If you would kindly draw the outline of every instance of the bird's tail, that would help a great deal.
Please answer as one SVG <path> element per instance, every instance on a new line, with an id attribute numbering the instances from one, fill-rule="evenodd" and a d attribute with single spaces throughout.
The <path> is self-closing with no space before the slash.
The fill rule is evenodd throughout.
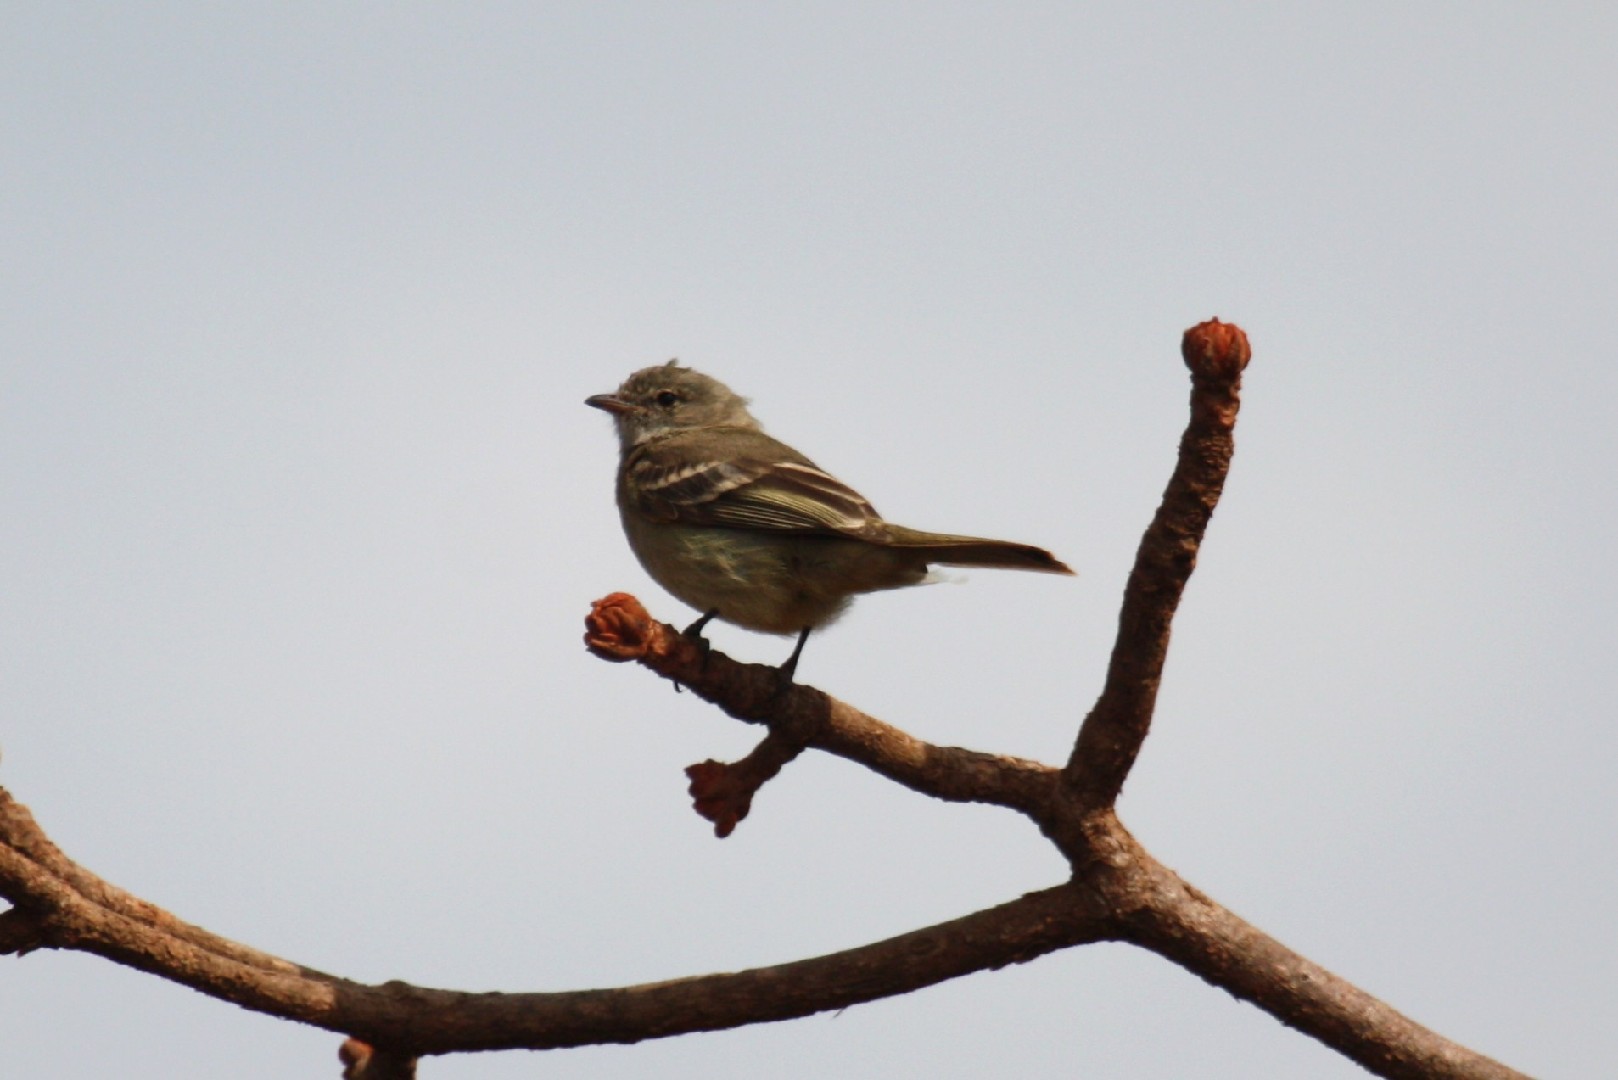
<path id="1" fill-rule="evenodd" d="M 1071 575 L 1075 572 L 1045 549 L 1025 544 L 976 537 L 931 533 L 889 524 L 885 545 L 912 552 L 930 564 L 966 567 L 1006 568 Z"/>

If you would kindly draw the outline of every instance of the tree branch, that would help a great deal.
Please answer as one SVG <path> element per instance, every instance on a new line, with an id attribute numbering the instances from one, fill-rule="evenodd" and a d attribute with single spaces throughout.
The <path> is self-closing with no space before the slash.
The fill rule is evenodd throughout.
<path id="1" fill-rule="evenodd" d="M 616 592 L 595 602 L 586 621 L 585 643 L 593 654 L 614 662 L 636 661 L 746 723 L 768 723 L 770 731 L 789 744 L 813 747 L 857 763 L 918 792 L 949 801 L 990 803 L 1038 816 L 1056 795 L 1060 772 L 1049 765 L 1020 758 L 928 743 L 807 685 L 793 682 L 783 695 L 775 667 L 740 663 L 713 648 L 702 648 L 671 625 L 654 620 L 634 596 Z"/>
<path id="2" fill-rule="evenodd" d="M 1156 861 L 1148 858 L 1138 868 L 1157 902 L 1142 907 L 1124 923 L 1127 939 L 1168 959 L 1238 997 L 1254 1003 L 1284 1023 L 1341 1052 L 1378 1076 L 1407 1080 L 1525 1080 L 1523 1074 L 1433 1032 L 1321 966 L 1301 956 L 1191 887 Z"/>
<path id="3" fill-rule="evenodd" d="M 1044 890 L 983 911 L 850 950 L 769 967 L 618 988 L 552 993 L 471 993 L 421 988 L 398 982 L 369 986 L 318 972 L 207 934 L 142 901 L 145 919 L 137 919 L 92 897 L 128 897 L 57 852 L 21 805 L 0 787 L 0 897 L 42 913 L 43 947 L 74 948 L 150 972 L 243 1007 L 351 1035 L 398 1058 L 465 1050 L 546 1049 L 604 1043 L 622 1043 L 802 1016 L 901 994 L 969 973 L 1019 963 L 1067 946 L 1106 938 L 1111 925 L 1088 892 L 1068 884 Z M 26 854 L 45 845 L 56 855 L 50 868 Z"/>
<path id="4" fill-rule="evenodd" d="M 1081 729 L 1067 768 L 925 742 L 805 685 L 782 693 L 776 669 L 739 664 L 651 618 L 633 597 L 615 593 L 592 606 L 585 642 L 599 657 L 639 662 L 745 721 L 768 724 L 769 734 L 751 754 L 731 766 L 709 761 L 690 770 L 696 806 L 724 836 L 745 814 L 756 790 L 806 747 L 818 748 L 865 766 L 911 789 L 940 799 L 998 804 L 1028 816 L 1067 855 L 1072 880 L 960 918 L 846 951 L 775 966 L 628 987 L 555 993 L 471 994 L 392 983 L 372 987 L 325 974 L 216 936 L 111 885 L 74 863 L 51 843 L 26 809 L 0 787 L 0 895 L 15 906 L 0 915 L 0 953 L 54 946 L 94 953 L 243 1006 L 351 1035 L 341 1054 L 349 1080 L 409 1080 L 420 1055 L 464 1050 L 541 1049 L 640 1040 L 797 1017 L 907 992 L 964 974 L 1019 963 L 1061 948 L 1101 940 L 1126 940 L 1156 952 L 1387 1077 L 1504 1080 L 1521 1075 L 1427 1030 L 1249 925 L 1156 863 L 1117 819 L 1112 806 L 1147 735 L 1174 614 L 1230 464 L 1240 376 L 1250 353 L 1240 329 L 1213 321 L 1187 332 L 1183 352 L 1192 372 L 1191 414 L 1176 468 L 1128 580 L 1107 683 Z"/>
<path id="5" fill-rule="evenodd" d="M 1252 354 L 1245 335 L 1238 327 L 1215 319 L 1187 330 L 1182 342 L 1182 355 L 1192 373 L 1191 417 L 1180 444 L 1178 462 L 1155 516 L 1142 538 L 1121 605 L 1118 630 L 1104 689 L 1081 728 L 1064 776 L 1085 805 L 1097 807 L 1113 805 L 1148 733 L 1168 647 L 1172 620 L 1196 560 L 1196 554 L 1224 484 L 1234 450 L 1233 430 L 1239 405 L 1240 376 Z"/>

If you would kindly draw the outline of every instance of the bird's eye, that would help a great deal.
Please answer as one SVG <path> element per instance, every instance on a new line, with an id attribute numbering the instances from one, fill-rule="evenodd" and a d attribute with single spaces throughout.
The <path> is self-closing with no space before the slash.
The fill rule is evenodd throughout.
<path id="1" fill-rule="evenodd" d="M 654 399 L 655 403 L 660 406 L 666 408 L 674 406 L 680 399 L 679 395 L 673 391 L 665 390 L 657 394 Z"/>

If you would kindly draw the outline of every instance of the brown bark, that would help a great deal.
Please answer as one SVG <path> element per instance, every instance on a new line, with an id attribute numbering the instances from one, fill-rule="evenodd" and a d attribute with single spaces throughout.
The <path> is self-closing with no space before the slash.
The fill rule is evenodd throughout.
<path id="1" fill-rule="evenodd" d="M 369 987 L 259 953 L 189 926 L 95 878 L 56 852 L 25 809 L 0 788 L 0 893 L 17 902 L 50 910 L 36 945 L 83 950 L 153 973 L 244 1007 L 356 1036 L 370 1046 L 401 1056 L 488 1049 L 543 1049 L 646 1039 L 798 1017 L 903 993 L 975 971 L 1001 967 L 1105 936 L 1108 929 L 1089 897 L 1068 884 L 1037 892 L 971 915 L 846 951 L 769 967 L 620 988 L 551 993 L 470 993 L 417 987 L 398 982 Z M 22 853 L 42 847 L 54 853 L 50 867 Z"/>

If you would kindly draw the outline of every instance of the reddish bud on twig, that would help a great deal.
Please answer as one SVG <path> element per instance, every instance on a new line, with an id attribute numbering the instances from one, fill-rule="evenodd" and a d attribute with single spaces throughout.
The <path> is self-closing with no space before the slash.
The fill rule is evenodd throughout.
<path id="1" fill-rule="evenodd" d="M 594 602 L 586 621 L 587 628 L 584 640 L 587 647 L 594 655 L 610 661 L 621 662 L 643 659 L 649 651 L 658 625 L 634 596 L 618 591 Z"/>
<path id="2" fill-rule="evenodd" d="M 773 728 L 754 750 L 734 764 L 710 760 L 688 767 L 685 772 L 690 780 L 689 790 L 697 813 L 715 823 L 715 833 L 720 839 L 728 836 L 740 821 L 748 815 L 754 795 L 788 763 L 797 757 L 807 746 L 801 733 L 793 734 Z"/>
<path id="3" fill-rule="evenodd" d="M 343 1080 L 412 1080 L 417 1076 L 415 1058 L 377 1050 L 363 1041 L 350 1037 L 339 1048 L 339 1058 L 344 1067 L 342 1075 Z"/>
<path id="4" fill-rule="evenodd" d="M 345 1040 L 340 1047 L 338 1054 L 340 1062 L 344 1065 L 343 1080 L 352 1080 L 368 1062 L 372 1053 L 371 1046 L 352 1037 Z"/>
<path id="5" fill-rule="evenodd" d="M 1215 318 L 1191 328 L 1185 332 L 1182 342 L 1182 356 L 1195 377 L 1228 382 L 1235 381 L 1250 360 L 1251 350 L 1246 336 L 1239 326 Z"/>
<path id="6" fill-rule="evenodd" d="M 684 770 L 690 781 L 688 789 L 693 799 L 694 808 L 703 817 L 713 822 L 716 837 L 723 838 L 731 834 L 739 821 L 747 816 L 757 785 L 737 775 L 738 770 L 733 766 L 711 759 L 688 767 Z"/>
<path id="7" fill-rule="evenodd" d="M 589 651 L 600 658 L 615 662 L 640 661 L 667 678 L 688 684 L 700 673 L 707 654 L 702 642 L 689 639 L 676 628 L 655 620 L 634 596 L 619 591 L 594 602 L 586 619 L 585 644 Z"/>

